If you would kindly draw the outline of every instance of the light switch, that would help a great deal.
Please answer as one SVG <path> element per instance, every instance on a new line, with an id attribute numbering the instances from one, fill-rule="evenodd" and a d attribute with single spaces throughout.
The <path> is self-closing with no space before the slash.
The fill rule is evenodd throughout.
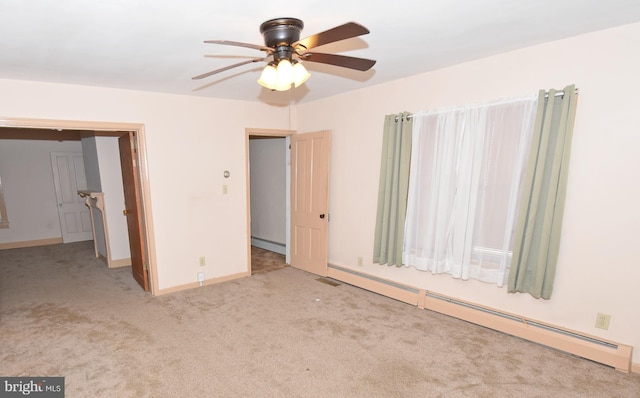
<path id="1" fill-rule="evenodd" d="M 223 184 L 222 188 L 222 192 L 223 194 L 227 194 L 228 192 L 228 188 L 226 184 Z"/>

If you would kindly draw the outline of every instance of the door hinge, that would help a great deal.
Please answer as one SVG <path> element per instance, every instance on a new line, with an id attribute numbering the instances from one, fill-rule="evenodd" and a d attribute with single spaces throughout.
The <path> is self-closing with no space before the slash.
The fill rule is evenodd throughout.
<path id="1" fill-rule="evenodd" d="M 145 261 L 143 264 L 143 269 L 144 271 L 148 271 L 149 267 L 148 269 L 148 262 Z"/>

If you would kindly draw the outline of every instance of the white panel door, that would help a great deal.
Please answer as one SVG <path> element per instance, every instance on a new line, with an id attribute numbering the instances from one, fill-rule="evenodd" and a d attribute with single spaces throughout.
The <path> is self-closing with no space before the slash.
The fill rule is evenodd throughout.
<path id="1" fill-rule="evenodd" d="M 51 152 L 52 168 L 61 229 L 63 241 L 65 243 L 89 240 L 93 239 L 89 209 L 85 204 L 83 199 L 77 194 L 77 190 L 86 190 L 86 178 L 82 152 Z"/>
<path id="2" fill-rule="evenodd" d="M 310 133 L 291 135 L 291 235 L 291 266 L 325 277 L 328 271 L 328 191 L 330 148 L 330 131 L 324 131 Z"/>

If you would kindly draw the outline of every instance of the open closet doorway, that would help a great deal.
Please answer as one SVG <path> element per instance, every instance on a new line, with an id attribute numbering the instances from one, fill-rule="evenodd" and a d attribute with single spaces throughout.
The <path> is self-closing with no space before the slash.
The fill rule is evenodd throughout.
<path id="1" fill-rule="evenodd" d="M 252 202 L 252 180 L 258 182 L 260 177 L 252 174 L 250 143 L 252 139 L 267 139 L 263 137 L 285 137 L 286 159 L 286 185 L 285 200 L 286 206 L 285 215 L 286 219 L 285 226 L 286 239 L 285 248 L 287 265 L 321 276 L 328 276 L 328 226 L 329 216 L 328 201 L 331 131 L 327 130 L 298 134 L 292 131 L 257 130 L 246 129 L 247 191 L 247 228 L 249 241 L 254 241 L 253 229 L 260 230 L 259 220 L 253 220 Z M 252 245 L 248 243 L 248 257 L 247 274 L 252 274 Z M 253 200 L 254 205 L 261 198 L 256 195 Z"/>
<path id="2" fill-rule="evenodd" d="M 257 274 L 285 268 L 290 264 L 289 253 L 290 198 L 289 147 L 291 132 L 286 130 L 265 130 L 247 129 L 248 192 L 250 244 L 249 257 L 250 274 Z"/>
<path id="3" fill-rule="evenodd" d="M 0 139 L 27 140 L 51 140 L 60 141 L 75 140 L 79 141 L 89 137 L 109 137 L 126 143 L 128 156 L 119 158 L 121 162 L 126 162 L 130 167 L 129 172 L 130 176 L 129 180 L 134 180 L 135 184 L 129 182 L 136 200 L 125 199 L 125 210 L 122 214 L 133 220 L 129 229 L 129 243 L 133 242 L 130 235 L 133 228 L 137 231 L 136 247 L 131 247 L 131 265 L 133 276 L 143 289 L 153 294 L 157 289 L 157 276 L 155 270 L 155 261 L 151 231 L 152 222 L 148 211 L 150 195 L 148 185 L 144 127 L 140 124 L 100 122 L 84 122 L 53 120 L 27 119 L 1 119 L 0 124 Z M 125 180 L 122 187 L 126 190 L 128 182 Z M 120 147 L 120 156 L 123 151 Z"/>

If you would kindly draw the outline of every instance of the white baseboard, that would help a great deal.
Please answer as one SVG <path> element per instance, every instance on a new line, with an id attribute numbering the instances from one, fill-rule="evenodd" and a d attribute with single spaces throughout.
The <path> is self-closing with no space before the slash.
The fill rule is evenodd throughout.
<path id="1" fill-rule="evenodd" d="M 196 288 L 203 286 L 206 286 L 220 283 L 230 281 L 241 278 L 251 276 L 250 270 L 246 272 L 244 272 L 226 276 L 206 279 L 201 286 L 198 282 L 194 282 L 186 284 L 163 289 L 159 289 L 158 291 L 154 292 L 154 296 L 158 296 Z"/>
<path id="2" fill-rule="evenodd" d="M 108 268 L 116 268 L 120 267 L 131 266 L 132 264 L 131 259 L 129 258 L 120 259 L 116 260 L 109 260 L 107 257 L 100 253 L 98 253 L 98 258 L 107 265 Z"/>
<path id="3" fill-rule="evenodd" d="M 251 245 L 266 250 L 281 254 L 286 256 L 286 245 L 282 243 L 273 242 L 268 240 L 263 239 L 254 237 L 251 237 Z"/>
<path id="4" fill-rule="evenodd" d="M 0 250 L 4 249 L 23 248 L 41 246 L 57 244 L 62 244 L 63 242 L 62 237 L 54 238 L 26 241 L 18 242 L 0 243 Z"/>

